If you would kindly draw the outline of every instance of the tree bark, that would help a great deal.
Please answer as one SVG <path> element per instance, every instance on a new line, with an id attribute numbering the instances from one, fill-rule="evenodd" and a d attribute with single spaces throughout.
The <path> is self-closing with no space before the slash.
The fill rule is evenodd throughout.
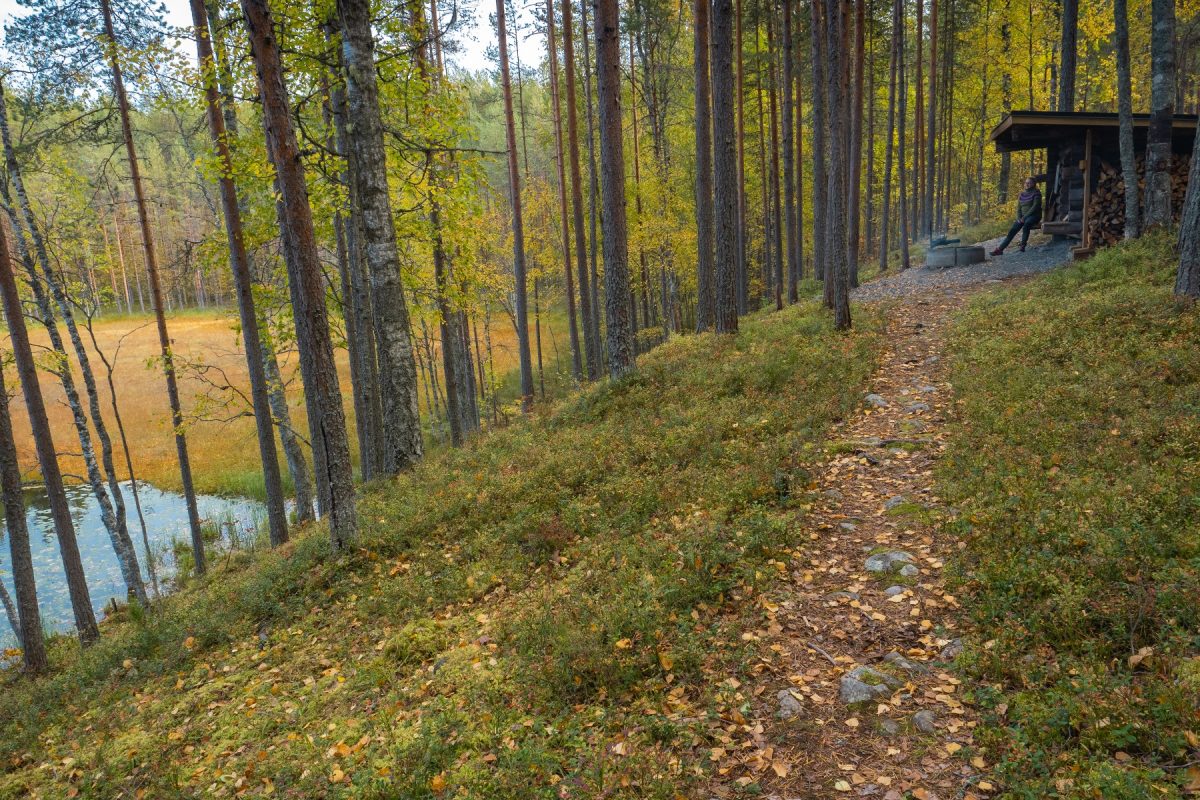
<path id="1" fill-rule="evenodd" d="M 736 298 L 737 268 L 737 199 L 738 195 L 733 56 L 734 0 L 716 0 L 713 7 L 711 53 L 713 93 L 713 118 L 716 272 L 716 330 L 720 333 L 735 333 L 739 327 Z"/>
<path id="2" fill-rule="evenodd" d="M 908 191 L 905 166 L 907 102 L 908 89 L 906 75 L 903 0 L 895 0 L 897 6 L 894 17 L 898 36 L 897 50 L 898 130 L 898 145 L 899 211 L 898 215 L 901 258 L 901 270 L 907 270 L 910 266 L 908 200 Z"/>
<path id="3" fill-rule="evenodd" d="M 635 367 L 636 350 L 630 317 L 624 162 L 621 105 L 621 62 L 618 0 L 596 0 L 595 36 L 597 65 L 601 179 L 603 208 L 602 228 L 609 368 L 610 375 L 615 379 L 632 372 Z"/>
<path id="4" fill-rule="evenodd" d="M 48 666 L 37 599 L 36 584 L 27 525 L 21 477 L 11 423 L 8 393 L 0 370 L 0 489 L 3 493 L 5 520 L 12 564 L 13 580 L 16 597 L 16 616 L 13 627 L 22 647 L 24 670 L 29 674 L 43 673 Z"/>
<path id="5" fill-rule="evenodd" d="M 560 99 L 557 42 L 553 0 L 547 0 L 546 16 L 547 34 L 547 48 L 549 52 L 551 98 L 553 117 L 556 164 L 559 186 L 558 194 L 566 297 L 569 322 L 569 333 L 572 358 L 572 373 L 576 382 L 581 381 L 583 374 L 583 357 L 577 319 L 572 258 L 572 239 L 568 213 L 566 173 L 565 165 L 566 155 L 563 138 L 562 109 Z"/>
<path id="6" fill-rule="evenodd" d="M 737 52 L 735 87 L 737 107 L 736 111 L 738 208 L 737 235 L 738 239 L 737 272 L 737 297 L 739 314 L 745 314 L 748 310 L 747 209 L 745 183 L 745 158 L 744 73 L 743 0 L 736 0 L 734 46 Z"/>
<path id="7" fill-rule="evenodd" d="M 572 0 L 561 0 L 563 51 L 566 97 L 565 108 L 571 187 L 571 203 L 575 253 L 579 282 L 579 304 L 587 380 L 597 380 L 602 367 L 599 327 L 595 317 L 600 313 L 595 303 L 594 285 L 589 279 L 584 222 L 577 109 Z M 585 93 L 590 133 L 591 125 L 590 80 Z M 595 238 L 595 221 L 593 216 L 592 237 Z M 591 148 L 591 137 L 589 132 L 589 151 Z"/>
<path id="8" fill-rule="evenodd" d="M 716 309 L 716 280 L 712 143 L 711 91 L 709 55 L 710 0 L 694 0 L 694 56 L 696 169 L 695 190 L 697 237 L 697 303 L 696 332 L 708 331 L 715 325 Z"/>
<path id="9" fill-rule="evenodd" d="M 1141 234 L 1140 201 L 1133 130 L 1132 94 L 1127 0 L 1114 0 L 1115 48 L 1119 118 L 1119 140 L 1120 156 L 1125 192 L 1125 220 L 1124 235 L 1126 239 L 1137 238 Z"/>
<path id="10" fill-rule="evenodd" d="M 382 471 L 391 476 L 411 467 L 422 457 L 423 446 L 418 407 L 416 373 L 408 311 L 403 288 L 387 180 L 387 168 L 374 59 L 374 42 L 371 30 L 369 0 L 338 0 L 337 6 L 342 25 L 342 49 L 346 80 L 346 97 L 351 124 L 347 125 L 347 145 L 354 154 L 356 169 L 351 172 L 361 210 L 363 248 L 370 277 L 380 399 L 382 407 Z"/>
<path id="11" fill-rule="evenodd" d="M 823 30 L 821 14 L 821 2 L 815 0 L 810 3 L 811 17 L 810 41 L 813 72 L 813 89 L 812 108 L 813 130 L 812 160 L 813 168 L 812 190 L 813 242 L 813 277 L 820 281 L 826 280 L 826 229 L 828 222 L 826 196 L 828 180 L 826 158 L 826 83 L 825 42 L 819 32 Z M 828 288 L 824 297 L 828 303 Z"/>
<path id="12" fill-rule="evenodd" d="M 159 339 L 161 363 L 165 379 L 183 491 L 188 516 L 196 574 L 203 575 L 206 570 L 206 562 L 189 456 L 170 338 L 166 323 L 163 297 L 151 224 L 142 182 L 130 117 L 129 103 L 117 54 L 117 42 L 113 27 L 110 0 L 101 0 L 107 54 L 121 124 L 122 132 L 141 229 L 145 263 Z"/>
<path id="13" fill-rule="evenodd" d="M 292 258 L 288 260 L 289 283 L 315 463 L 323 473 L 318 483 L 328 515 L 332 548 L 335 553 L 349 546 L 356 537 L 357 524 L 352 470 L 344 415 L 327 316 L 324 283 L 317 250 L 306 180 L 292 123 L 277 43 L 266 0 L 242 0 L 263 106 L 263 120 L 269 153 L 275 166 L 285 224 L 284 239 L 291 242 Z"/>
<path id="14" fill-rule="evenodd" d="M 783 306 L 783 278 L 784 266 L 789 257 L 784 254 L 785 246 L 784 232 L 786 216 L 781 188 L 780 131 L 778 108 L 779 83 L 776 56 L 777 49 L 774 39 L 773 15 L 768 12 L 766 22 L 768 61 L 768 110 L 770 129 L 770 144 L 771 160 L 769 180 L 772 204 L 772 257 L 769 271 L 764 272 L 764 299 L 773 299 L 777 310 L 781 310 Z M 785 245 L 790 253 L 791 243 L 789 239 Z"/>
<path id="15" fill-rule="evenodd" d="M 827 137 L 830 143 L 827 200 L 829 204 L 826 251 L 827 259 L 826 282 L 836 330 L 847 330 L 851 325 L 849 304 L 848 225 L 847 214 L 849 167 L 849 141 L 838 132 L 849 129 L 850 99 L 847 91 L 850 84 L 849 64 L 850 58 L 849 40 L 850 0 L 818 0 L 824 7 L 825 34 L 828 44 L 827 93 Z"/>
<path id="16" fill-rule="evenodd" d="M 1171 144 L 1176 86 L 1175 33 L 1175 17 L 1174 0 L 1153 0 L 1151 48 L 1152 78 L 1151 115 L 1146 148 L 1145 175 L 1144 223 L 1146 228 L 1170 226 L 1172 222 L 1171 169 Z"/>
<path id="17" fill-rule="evenodd" d="M 592 85 L 592 62 L 587 10 L 590 0 L 581 0 L 581 32 L 583 44 L 583 55 L 585 86 L 584 102 L 588 131 L 589 185 L 589 243 L 590 277 L 593 317 L 597 350 L 600 355 L 600 366 L 597 371 L 601 370 L 604 356 L 600 331 L 602 320 L 602 308 L 599 300 L 600 282 L 598 267 L 599 236 L 598 231 L 600 181 L 597 154 L 597 137 Z"/>
<path id="18" fill-rule="evenodd" d="M 1078 25 L 1078 0 L 1062 0 L 1061 39 L 1061 58 L 1059 78 L 1058 112 L 1074 112 L 1076 76 Z"/>
<path id="19" fill-rule="evenodd" d="M 863 107 L 865 55 L 865 10 L 866 0 L 855 0 L 855 36 L 853 73 L 854 83 L 851 103 L 849 173 L 848 224 L 848 278 L 850 287 L 859 286 L 860 219 L 861 195 Z"/>
<path id="20" fill-rule="evenodd" d="M 77 543 L 71 511 L 64 489 L 56 451 L 37 375 L 36 365 L 31 348 L 15 280 L 7 234 L 0 224 L 0 293 L 21 385 L 62 560 L 78 635 L 84 646 L 92 643 L 100 636 Z"/>
<path id="21" fill-rule="evenodd" d="M 1175 290 L 1177 295 L 1193 298 L 1200 298 L 1200 127 L 1198 127 L 1189 173 L 1187 190 L 1182 211 L 1178 243 L 1180 255 Z"/>
<path id="22" fill-rule="evenodd" d="M 216 66 L 203 0 L 189 0 L 196 36 L 198 62 L 203 82 L 209 129 L 221 166 L 219 184 L 228 245 L 250 382 L 252 406 L 262 464 L 268 516 L 269 540 L 274 547 L 287 542 L 288 535 L 281 476 L 275 442 L 262 349 L 258 337 L 259 325 L 253 297 L 252 284 L 243 236 L 242 219 L 233 178 L 233 165 L 215 79 Z"/>
<path id="23" fill-rule="evenodd" d="M 793 91 L 795 82 L 794 65 L 794 33 L 792 23 L 792 0 L 782 0 L 782 7 L 782 84 L 782 128 L 784 207 L 784 218 L 787 237 L 787 290 L 789 298 L 795 290 L 795 277 L 798 273 L 799 245 L 800 228 L 798 223 L 795 199 L 795 134 L 794 125 L 795 117 Z M 782 307 L 783 280 L 781 275 L 780 282 L 779 306 Z"/>
<path id="24" fill-rule="evenodd" d="M 522 409 L 527 411 L 533 395 L 533 382 L 528 323 L 526 268 L 520 182 L 511 82 L 509 70 L 504 0 L 497 0 L 496 15 L 500 68 L 504 105 L 510 199 L 514 247 L 515 323 L 517 329 Z"/>
<path id="25" fill-rule="evenodd" d="M 936 179 L 937 103 L 937 61 L 939 0 L 932 0 L 929 19 L 930 31 L 928 112 L 927 121 L 924 132 L 926 146 L 923 194 L 921 235 L 928 239 L 932 239 L 934 220 L 934 195 Z M 902 94 L 901 105 L 906 103 Z M 903 127 L 903 114 L 901 124 Z"/>

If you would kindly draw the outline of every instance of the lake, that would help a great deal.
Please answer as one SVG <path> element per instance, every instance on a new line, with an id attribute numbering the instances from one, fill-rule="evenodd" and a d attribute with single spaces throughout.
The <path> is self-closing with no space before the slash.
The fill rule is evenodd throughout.
<path id="1" fill-rule="evenodd" d="M 46 631 L 71 631 L 75 626 L 58 544 L 51 519 L 48 499 L 43 489 L 37 488 L 24 493 L 42 624 Z M 127 592 L 111 542 L 102 521 L 98 503 L 90 488 L 85 486 L 67 486 L 66 490 L 92 602 L 99 616 L 114 597 L 124 603 Z M 155 556 L 160 584 L 174 575 L 175 567 L 172 546 L 176 540 L 190 542 L 186 505 L 182 495 L 139 482 L 138 489 L 152 552 Z M 227 545 L 232 531 L 243 541 L 250 541 L 265 516 L 265 507 L 250 499 L 197 495 L 197 503 L 203 524 L 221 526 L 223 540 Z M 127 509 L 129 530 L 149 593 L 150 587 L 140 526 L 137 518 L 130 482 L 123 482 L 121 487 Z M 9 545 L 0 513 L 0 578 L 12 595 L 13 591 Z M 0 610 L 0 647 L 14 647 L 17 640 L 5 616 Z"/>

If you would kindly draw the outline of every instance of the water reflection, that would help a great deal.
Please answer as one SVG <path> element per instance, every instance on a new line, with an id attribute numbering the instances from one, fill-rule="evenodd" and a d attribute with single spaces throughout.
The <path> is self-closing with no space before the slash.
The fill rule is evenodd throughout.
<path id="1" fill-rule="evenodd" d="M 25 501 L 42 623 L 46 631 L 68 631 L 73 629 L 73 616 L 59 549 L 46 493 L 39 488 L 25 491 Z M 125 599 L 126 590 L 115 555 L 96 500 L 89 487 L 69 486 L 66 490 L 92 602 L 99 614 L 112 598 Z M 190 541 L 186 506 L 182 495 L 139 482 L 138 487 L 152 553 L 155 558 L 160 582 L 174 574 L 175 567 L 172 546 L 175 541 Z M 242 541 L 250 540 L 265 514 L 263 506 L 254 500 L 198 495 L 197 502 L 202 521 L 206 526 L 219 527 L 226 542 L 233 533 Z M 143 574 L 147 576 L 144 549 L 130 484 L 124 481 L 121 486 L 127 508 L 128 524 Z M 0 514 L 0 578 L 9 591 L 13 592 L 9 546 Z M 0 647 L 12 647 L 16 640 L 5 616 L 0 612 Z"/>

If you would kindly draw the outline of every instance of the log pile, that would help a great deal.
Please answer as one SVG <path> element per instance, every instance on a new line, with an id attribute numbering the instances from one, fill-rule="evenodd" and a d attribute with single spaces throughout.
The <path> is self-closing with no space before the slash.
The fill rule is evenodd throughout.
<path id="1" fill-rule="evenodd" d="M 1124 236 L 1125 214 L 1125 195 L 1124 182 L 1120 167 L 1102 160 L 1100 164 L 1099 177 L 1091 193 L 1088 210 L 1088 223 L 1091 245 L 1095 247 L 1111 245 L 1120 241 Z M 1186 191 L 1191 156 L 1174 154 L 1172 158 L 1172 206 L 1177 222 L 1181 212 Z M 1137 167 L 1139 194 L 1144 193 L 1144 156 L 1138 155 Z"/>

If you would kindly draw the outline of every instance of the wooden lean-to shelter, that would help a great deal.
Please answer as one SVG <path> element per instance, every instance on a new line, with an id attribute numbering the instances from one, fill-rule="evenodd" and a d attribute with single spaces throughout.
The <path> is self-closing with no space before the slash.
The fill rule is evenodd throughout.
<path id="1" fill-rule="evenodd" d="M 1115 113 L 1014 111 L 1005 116 L 989 135 L 998 152 L 1045 150 L 1045 172 L 1037 177 L 1045 180 L 1042 231 L 1047 234 L 1078 238 L 1080 242 L 1074 254 L 1085 257 L 1099 247 L 1114 243 L 1122 238 L 1124 226 L 1124 192 L 1119 143 L 1119 115 Z M 1182 206 L 1198 121 L 1195 115 L 1175 115 L 1172 142 L 1173 205 L 1177 214 Z M 1144 155 L 1150 118 L 1149 114 L 1134 114 L 1134 141 L 1139 179 L 1144 173 Z"/>

